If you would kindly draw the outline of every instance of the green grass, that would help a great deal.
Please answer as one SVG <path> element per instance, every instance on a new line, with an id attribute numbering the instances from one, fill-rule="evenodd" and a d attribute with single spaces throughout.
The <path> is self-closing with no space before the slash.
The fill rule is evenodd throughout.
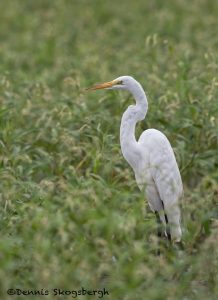
<path id="1" fill-rule="evenodd" d="M 190 299 L 218 299 L 218 136 L 217 132 L 218 94 L 218 43 L 217 28 L 218 2 L 211 0 L 144 1 L 54 0 L 23 1 L 1 0 L 0 7 L 0 200 L 0 289 L 1 299 L 58 299 L 53 296 L 7 296 L 7 288 L 31 289 L 35 290 L 59 288 L 69 290 L 106 288 L 110 294 L 102 299 L 134 300 Z M 119 126 L 122 113 L 133 101 L 127 93 L 107 91 L 92 93 L 85 92 L 85 88 L 94 83 L 113 79 L 121 75 L 132 75 L 141 82 L 145 89 L 149 100 L 149 110 L 146 120 L 137 126 L 137 137 L 144 129 L 154 127 L 164 132 L 173 146 L 182 174 L 185 191 L 183 206 L 183 220 L 185 249 L 181 252 L 164 245 L 160 256 L 156 256 L 157 242 L 155 234 L 155 217 L 149 210 L 135 183 L 134 175 L 121 154 L 119 142 Z M 96 299 L 96 296 L 81 296 L 80 299 Z M 118 259 L 115 264 L 112 260 L 112 255 Z M 71 295 L 59 299 L 72 299 Z"/>

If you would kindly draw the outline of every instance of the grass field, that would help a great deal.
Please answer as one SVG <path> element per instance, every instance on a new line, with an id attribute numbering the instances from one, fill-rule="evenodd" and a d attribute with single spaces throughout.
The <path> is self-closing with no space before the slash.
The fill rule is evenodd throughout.
<path id="1" fill-rule="evenodd" d="M 101 299 L 126 300 L 165 300 L 218 299 L 218 92 L 218 2 L 212 0 L 140 1 L 62 0 L 13 1 L 0 0 L 0 202 L 0 299 L 72 299 L 76 294 L 59 297 L 52 294 L 52 288 L 74 291 L 82 288 L 93 290 L 105 288 L 110 294 Z M 88 94 L 84 89 L 94 83 L 111 80 L 121 75 L 131 75 L 141 82 L 148 96 L 149 108 L 147 119 L 137 126 L 137 138 L 146 128 L 157 128 L 166 134 L 174 148 L 184 183 L 183 216 L 184 252 L 163 244 L 160 257 L 156 255 L 157 246 L 155 217 L 150 211 L 134 180 L 134 175 L 121 154 L 119 142 L 119 129 L 122 112 L 134 101 L 126 92 L 102 91 Z M 9 288 L 25 290 L 49 290 L 49 295 L 33 296 L 6 295 Z M 78 296 L 77 299 L 98 299 L 99 295 Z"/>

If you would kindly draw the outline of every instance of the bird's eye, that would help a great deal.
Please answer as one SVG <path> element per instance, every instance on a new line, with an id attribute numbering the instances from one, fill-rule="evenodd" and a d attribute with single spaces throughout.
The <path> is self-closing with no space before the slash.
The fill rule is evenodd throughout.
<path id="1" fill-rule="evenodd" d="M 116 84 L 119 85 L 123 85 L 123 81 L 121 79 L 119 82 L 118 80 Z"/>

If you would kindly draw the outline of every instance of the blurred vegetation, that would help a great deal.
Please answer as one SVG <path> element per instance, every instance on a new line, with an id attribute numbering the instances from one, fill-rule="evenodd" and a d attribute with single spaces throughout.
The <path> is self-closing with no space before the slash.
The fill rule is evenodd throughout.
<path id="1" fill-rule="evenodd" d="M 218 299 L 218 126 L 218 76 L 218 34 L 218 1 L 208 0 L 145 1 L 55 0 L 20 1 L 1 0 L 0 5 L 0 170 L 0 233 L 0 287 L 1 299 L 36 299 L 37 297 L 7 296 L 7 288 L 36 289 L 60 288 L 70 290 L 84 288 L 96 289 L 104 287 L 111 293 L 105 299 L 132 300 L 149 299 Z M 104 91 L 89 94 L 84 91 L 86 87 L 94 83 L 113 79 L 121 75 L 132 75 L 142 83 L 148 96 L 149 110 L 146 120 L 138 125 L 137 136 L 146 128 L 158 128 L 166 134 L 174 148 L 182 174 L 185 191 L 183 204 L 184 252 L 163 245 L 160 256 L 156 255 L 155 217 L 149 210 L 136 185 L 133 173 L 121 155 L 119 143 L 119 126 L 122 113 L 133 101 L 128 93 Z M 54 299 L 51 295 L 37 298 Z M 81 299 L 95 299 L 93 295 Z"/>

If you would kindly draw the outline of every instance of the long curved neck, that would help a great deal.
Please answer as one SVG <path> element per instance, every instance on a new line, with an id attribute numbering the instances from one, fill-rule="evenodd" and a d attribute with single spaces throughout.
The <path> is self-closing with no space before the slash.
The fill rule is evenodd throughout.
<path id="1" fill-rule="evenodd" d="M 134 168 L 138 159 L 137 159 L 140 154 L 138 148 L 138 144 L 135 137 L 135 131 L 136 123 L 144 119 L 147 113 L 148 105 L 147 99 L 144 91 L 140 84 L 137 81 L 134 87 L 130 91 L 134 97 L 137 104 L 129 106 L 123 115 L 121 121 L 120 134 L 120 138 L 121 148 L 123 155 L 130 165 Z"/>

